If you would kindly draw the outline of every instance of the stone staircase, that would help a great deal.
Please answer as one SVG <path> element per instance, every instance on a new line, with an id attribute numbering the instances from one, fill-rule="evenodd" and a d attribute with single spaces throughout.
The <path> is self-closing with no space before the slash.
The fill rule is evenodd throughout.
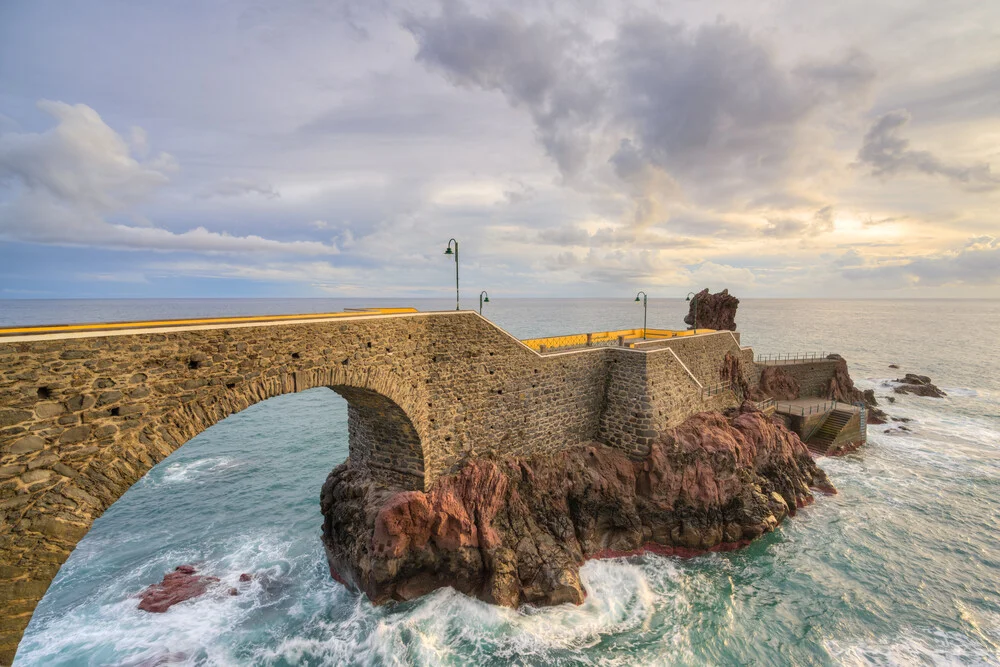
<path id="1" fill-rule="evenodd" d="M 836 409 L 829 413 L 827 417 L 820 426 L 808 439 L 806 443 L 808 449 L 815 455 L 825 455 L 831 445 L 835 440 L 847 423 L 853 416 L 852 412 Z"/>

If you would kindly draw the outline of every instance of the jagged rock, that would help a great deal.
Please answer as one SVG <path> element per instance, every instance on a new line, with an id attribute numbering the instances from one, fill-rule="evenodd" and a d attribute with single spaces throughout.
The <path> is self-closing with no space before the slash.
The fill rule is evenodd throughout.
<path id="1" fill-rule="evenodd" d="M 698 413 L 656 440 L 646 458 L 635 462 L 623 451 L 597 444 L 574 447 L 548 455 L 494 460 L 472 459 L 453 475 L 440 477 L 428 492 L 386 489 L 373 481 L 364 465 L 347 461 L 332 471 L 322 490 L 323 539 L 333 577 L 362 589 L 375 603 L 412 599 L 444 585 L 498 605 L 581 603 L 585 595 L 577 570 L 586 559 L 631 554 L 645 550 L 680 555 L 736 548 L 773 529 L 788 515 L 814 500 L 810 488 L 836 493 L 798 436 L 754 408 L 750 402 L 727 413 Z"/>
<path id="2" fill-rule="evenodd" d="M 870 424 L 885 424 L 889 416 L 879 408 L 873 389 L 862 391 L 856 388 L 849 374 L 847 362 L 840 354 L 827 355 L 827 359 L 838 361 L 828 388 L 828 398 L 852 404 L 860 402 L 864 403 L 867 409 L 866 420 Z"/>
<path id="3" fill-rule="evenodd" d="M 779 366 L 765 366 L 761 374 L 758 386 L 761 392 L 767 396 L 779 400 L 793 400 L 799 398 L 800 392 L 800 386 L 796 379 L 786 372 Z"/>
<path id="4" fill-rule="evenodd" d="M 211 584 L 220 582 L 217 577 L 197 575 L 195 566 L 190 565 L 180 565 L 172 572 L 166 573 L 161 583 L 151 585 L 140 594 L 140 601 L 138 608 L 147 612 L 160 613 L 167 611 L 170 607 L 183 601 L 197 597 L 205 593 Z"/>
<path id="5" fill-rule="evenodd" d="M 895 380 L 899 385 L 894 388 L 895 392 L 901 394 L 912 394 L 925 397 L 934 397 L 938 398 L 947 396 L 947 394 L 933 384 L 928 376 L 907 373 L 903 378 Z"/>
<path id="6" fill-rule="evenodd" d="M 727 288 L 716 294 L 710 294 L 707 288 L 699 292 L 691 301 L 688 315 L 684 317 L 684 322 L 693 328 L 697 322 L 697 328 L 705 328 L 719 330 L 736 330 L 735 316 L 739 303 L 739 299 L 729 294 Z M 697 318 L 694 316 L 697 309 Z"/>

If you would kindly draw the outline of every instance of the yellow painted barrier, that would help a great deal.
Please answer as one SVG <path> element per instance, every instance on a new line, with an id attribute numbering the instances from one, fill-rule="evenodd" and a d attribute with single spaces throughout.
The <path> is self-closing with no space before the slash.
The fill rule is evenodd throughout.
<path id="1" fill-rule="evenodd" d="M 362 314 L 393 314 L 418 312 L 416 308 L 374 308 L 356 309 L 345 312 L 260 316 L 213 318 L 158 320 L 127 322 L 71 324 L 65 325 L 49 325 L 9 328 L 0 329 L 0 336 L 89 331 L 98 331 L 140 328 L 149 328 L 214 324 L 226 324 L 319 319 L 356 316 Z"/>
<path id="2" fill-rule="evenodd" d="M 572 347 L 579 347 L 616 341 L 621 337 L 628 339 L 641 339 L 643 335 L 643 328 L 634 329 L 593 332 L 586 334 L 577 334 L 521 340 L 525 345 L 537 351 L 541 351 L 543 347 L 548 350 Z M 645 340 L 659 340 L 682 336 L 688 336 L 698 333 L 707 333 L 713 331 L 708 329 L 688 330 L 675 330 L 653 329 L 647 328 Z M 633 347 L 637 341 L 628 342 L 627 347 Z"/>

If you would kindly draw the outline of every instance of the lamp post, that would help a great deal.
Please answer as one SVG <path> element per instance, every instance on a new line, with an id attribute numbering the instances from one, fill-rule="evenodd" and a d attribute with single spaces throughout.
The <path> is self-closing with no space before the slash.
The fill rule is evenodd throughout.
<path id="1" fill-rule="evenodd" d="M 444 254 L 447 255 L 454 255 L 456 275 L 456 311 L 460 309 L 459 306 L 459 245 L 457 239 L 451 238 L 448 243 L 448 245 Z M 452 244 L 454 244 L 454 253 L 452 250 Z"/>
<path id="2" fill-rule="evenodd" d="M 642 295 L 642 302 L 644 310 L 643 331 L 643 339 L 646 339 L 647 308 L 647 296 L 645 292 L 640 290 L 636 295 L 635 302 L 639 302 L 640 300 L 639 295 Z"/>
<path id="3" fill-rule="evenodd" d="M 489 303 L 489 298 L 487 293 L 484 289 L 479 296 L 479 314 L 482 315 L 482 311 L 483 303 Z"/>
<path id="4" fill-rule="evenodd" d="M 686 298 L 686 302 L 692 302 L 693 298 L 694 316 L 694 320 L 693 335 L 697 335 L 697 294 L 693 292 L 689 292 Z"/>

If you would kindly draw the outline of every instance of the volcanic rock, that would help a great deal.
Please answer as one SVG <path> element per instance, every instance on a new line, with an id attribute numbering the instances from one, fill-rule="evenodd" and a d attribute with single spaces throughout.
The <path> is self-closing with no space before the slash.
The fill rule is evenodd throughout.
<path id="1" fill-rule="evenodd" d="M 867 409 L 866 421 L 870 424 L 885 424 L 889 416 L 879 408 L 873 389 L 862 391 L 856 388 L 849 374 L 847 362 L 840 354 L 827 355 L 827 359 L 837 361 L 834 372 L 829 384 L 828 398 L 847 403 L 864 403 Z"/>
<path id="2" fill-rule="evenodd" d="M 585 596 L 577 570 L 586 559 L 633 554 L 646 550 L 664 554 L 687 555 L 741 547 L 774 528 L 797 508 L 814 501 L 810 488 L 832 493 L 836 492 L 798 436 L 748 403 L 723 415 L 717 412 L 698 413 L 656 440 L 644 460 L 631 460 L 626 452 L 596 443 L 569 448 L 552 454 L 494 460 L 472 459 L 454 474 L 438 478 L 428 492 L 391 489 L 374 481 L 365 465 L 346 461 L 331 472 L 322 490 L 323 540 L 333 577 L 363 590 L 374 603 L 412 599 L 445 585 L 497 605 L 581 603 Z"/>
<path id="3" fill-rule="evenodd" d="M 938 398 L 947 396 L 947 394 L 933 384 L 928 376 L 907 373 L 903 378 L 895 380 L 899 385 L 894 388 L 895 392 L 901 394 L 912 394 L 925 397 L 934 397 Z"/>
<path id="4" fill-rule="evenodd" d="M 699 292 L 691 301 L 688 314 L 683 321 L 692 327 L 705 328 L 719 330 L 736 330 L 735 316 L 739 303 L 739 299 L 729 294 L 727 288 L 716 294 L 710 294 L 707 288 Z"/>
<path id="5" fill-rule="evenodd" d="M 139 609 L 153 613 L 161 613 L 167 611 L 171 606 L 204 594 L 211 584 L 219 582 L 217 577 L 197 575 L 195 567 L 191 565 L 180 565 L 172 572 L 165 574 L 161 583 L 152 585 L 145 589 L 140 595 Z"/>
<path id="6" fill-rule="evenodd" d="M 767 396 L 779 400 L 793 400 L 799 398 L 800 392 L 800 386 L 797 380 L 779 366 L 765 366 L 761 374 L 758 386 L 761 392 Z"/>

